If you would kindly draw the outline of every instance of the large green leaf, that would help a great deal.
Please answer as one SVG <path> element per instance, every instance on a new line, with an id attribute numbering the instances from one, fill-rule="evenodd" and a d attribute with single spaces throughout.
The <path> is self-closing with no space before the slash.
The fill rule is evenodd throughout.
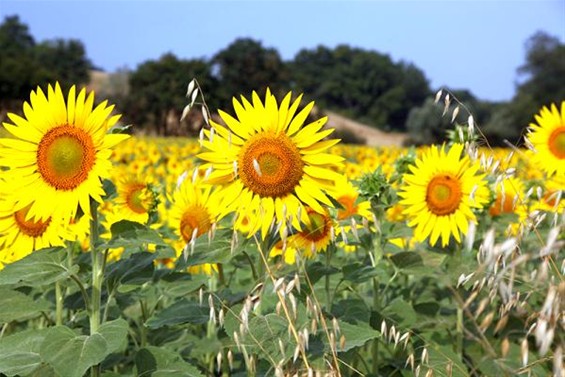
<path id="1" fill-rule="evenodd" d="M 127 337 L 128 329 L 128 322 L 120 318 L 115 320 L 103 323 L 99 328 L 97 332 L 99 334 L 106 340 L 107 346 L 106 353 L 110 354 L 118 351 L 126 346 Z"/>
<path id="2" fill-rule="evenodd" d="M 189 299 L 183 299 L 157 313 L 147 320 L 146 326 L 150 328 L 155 329 L 165 326 L 175 325 L 184 323 L 201 324 L 207 323 L 209 320 L 209 316 L 210 310 L 207 303 L 201 306 L 198 302 L 187 300 Z"/>
<path id="3" fill-rule="evenodd" d="M 0 310 L 0 323 L 7 323 L 16 320 L 20 321 L 39 316 L 41 312 L 49 309 L 49 305 L 46 301 L 40 300 L 35 300 L 21 292 L 4 288 L 0 288 L 0 295 L 1 299 Z"/>
<path id="4" fill-rule="evenodd" d="M 231 236 L 233 231 L 225 231 L 220 231 L 215 235 L 214 239 L 210 240 L 207 235 L 203 235 L 196 240 L 193 247 L 188 246 L 188 254 L 186 259 L 182 256 L 178 259 L 176 268 L 183 269 L 187 267 L 209 263 L 226 263 L 235 255 L 245 248 L 246 243 L 244 239 L 241 245 L 232 248 Z"/>
<path id="5" fill-rule="evenodd" d="M 118 284 L 140 285 L 153 279 L 155 254 L 147 252 L 140 252 L 129 256 L 109 265 L 106 274 L 106 282 L 110 291 L 116 288 Z"/>
<path id="6" fill-rule="evenodd" d="M 40 346 L 46 336 L 47 329 L 29 329 L 18 333 L 0 338 L 0 373 L 4 374 L 11 377 L 16 375 L 25 376 L 29 375 L 38 369 L 41 365 L 42 361 L 39 352 Z"/>
<path id="7" fill-rule="evenodd" d="M 58 326 L 50 328 L 40 348 L 40 355 L 43 360 L 49 363 L 60 376 L 71 377 L 82 377 L 88 368 L 103 361 L 108 354 L 108 343 L 101 334 L 95 333 L 89 336 L 82 335 L 78 335 L 71 329 L 65 326 Z"/>
<path id="8" fill-rule="evenodd" d="M 351 324 L 340 320 L 339 324 L 340 333 L 345 339 L 345 343 L 343 344 L 343 348 L 338 348 L 338 351 L 347 351 L 353 348 L 362 346 L 368 341 L 375 338 L 380 337 L 380 332 L 372 328 L 366 323 L 355 324 Z"/>
<path id="9" fill-rule="evenodd" d="M 78 272 L 79 267 L 75 265 L 68 267 L 65 260 L 66 254 L 65 250 L 61 248 L 48 248 L 34 252 L 22 259 L 7 265 L 4 269 L 0 271 L 0 285 L 6 285 L 20 283 L 23 285 L 32 286 L 50 285 L 55 282 L 66 278 Z"/>
<path id="10" fill-rule="evenodd" d="M 135 357 L 135 361 L 137 372 L 137 376 L 142 377 L 203 377 L 202 373 L 195 367 L 185 361 L 176 353 L 160 347 L 149 346 L 139 350 Z"/>
<path id="11" fill-rule="evenodd" d="M 172 248 L 163 240 L 163 237 L 155 230 L 150 228 L 145 225 L 135 222 L 126 220 L 122 220 L 111 225 L 111 239 L 106 243 L 102 245 L 102 247 L 109 248 L 125 247 L 127 253 L 133 253 L 147 250 L 147 246 L 150 244 L 155 245 L 162 250 L 167 250 Z"/>

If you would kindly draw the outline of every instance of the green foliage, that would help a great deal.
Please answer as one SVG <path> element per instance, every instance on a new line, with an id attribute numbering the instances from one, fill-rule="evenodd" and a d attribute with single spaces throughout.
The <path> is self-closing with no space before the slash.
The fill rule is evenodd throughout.
<path id="1" fill-rule="evenodd" d="M 318 101 L 319 105 L 358 119 L 387 130 L 404 130 L 406 118 L 409 109 L 422 103 L 430 92 L 427 80 L 422 72 L 414 65 L 403 62 L 395 63 L 386 55 L 344 45 L 332 49 L 322 46 L 312 50 L 304 49 L 299 52 L 291 63 L 292 80 L 299 89 Z"/>
<path id="2" fill-rule="evenodd" d="M 261 42 L 248 38 L 238 38 L 224 49 L 215 54 L 210 63 L 212 65 L 214 74 L 220 85 L 214 93 L 214 97 L 218 99 L 221 109 L 230 107 L 232 97 L 242 95 L 249 98 L 253 90 L 263 96 L 267 85 L 273 93 L 280 94 L 286 86 L 287 69 L 276 49 L 263 47 Z"/>
<path id="3" fill-rule="evenodd" d="M 87 58 L 85 49 L 81 41 L 75 40 L 64 40 L 46 41 L 38 44 L 30 33 L 28 26 L 22 23 L 18 16 L 7 16 L 0 25 L 0 51 L 2 51 L 2 59 L 0 59 L 0 109 L 12 110 L 17 103 L 27 98 L 32 90 L 36 89 L 38 85 L 42 86 L 57 81 L 64 87 L 69 87 L 74 84 L 80 84 L 89 82 L 89 71 L 91 64 Z"/>
<path id="4" fill-rule="evenodd" d="M 208 63 L 202 60 L 186 60 L 177 58 L 173 53 L 166 53 L 157 60 L 150 60 L 138 66 L 137 70 L 131 73 L 129 77 L 129 93 L 123 106 L 130 122 L 141 128 L 150 127 L 155 127 L 158 134 L 163 135 L 175 135 L 180 133 L 178 122 L 185 100 L 178 94 L 186 92 L 187 81 L 196 76 L 204 89 L 215 87 L 216 81 L 211 75 L 211 68 Z"/>

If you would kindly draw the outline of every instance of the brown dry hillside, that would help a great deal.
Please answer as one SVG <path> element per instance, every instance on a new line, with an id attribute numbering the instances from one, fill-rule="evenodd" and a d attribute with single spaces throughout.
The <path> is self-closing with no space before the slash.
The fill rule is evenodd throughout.
<path id="1" fill-rule="evenodd" d="M 390 133 L 382 131 L 370 126 L 363 124 L 329 111 L 323 111 L 328 117 L 327 127 L 336 129 L 336 131 L 341 131 L 350 132 L 370 146 L 388 146 L 393 145 L 398 146 L 402 146 L 408 135 L 405 133 L 390 132 Z"/>

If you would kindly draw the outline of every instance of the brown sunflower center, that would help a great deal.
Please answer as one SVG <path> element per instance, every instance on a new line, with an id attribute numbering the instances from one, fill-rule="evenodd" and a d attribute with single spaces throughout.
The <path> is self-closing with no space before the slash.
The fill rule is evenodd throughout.
<path id="1" fill-rule="evenodd" d="M 26 217 L 31 206 L 18 210 L 14 214 L 15 222 L 22 233 L 30 237 L 36 238 L 41 236 L 46 230 L 51 222 L 51 218 L 49 218 L 45 221 L 26 220 Z"/>
<path id="2" fill-rule="evenodd" d="M 310 209 L 308 215 L 310 222 L 310 224 L 306 226 L 304 230 L 301 232 L 303 237 L 313 242 L 318 241 L 328 236 L 330 231 L 331 223 L 328 217 L 324 215 L 311 210 Z"/>
<path id="3" fill-rule="evenodd" d="M 560 159 L 565 159 L 565 125 L 555 129 L 550 135 L 548 142 L 548 146 L 553 155 Z"/>
<path id="4" fill-rule="evenodd" d="M 68 125 L 64 125 L 52 129 L 44 135 L 38 146 L 37 159 L 39 173 L 48 184 L 58 190 L 73 190 L 86 180 L 95 162 L 95 148 L 91 137 L 85 130 Z"/>
<path id="5" fill-rule="evenodd" d="M 281 197 L 293 192 L 294 188 L 298 185 L 303 175 L 304 163 L 301 158 L 299 150 L 286 134 L 282 133 L 278 135 L 264 132 L 256 135 L 249 139 L 243 147 L 239 157 L 240 176 L 244 185 L 254 193 L 262 197 Z"/>
<path id="6" fill-rule="evenodd" d="M 129 209 L 136 213 L 141 214 L 147 213 L 151 205 L 150 198 L 148 195 L 145 184 L 140 183 L 136 183 L 131 186 L 127 192 L 125 200 L 127 205 Z"/>
<path id="7" fill-rule="evenodd" d="M 205 207 L 199 205 L 195 205 L 187 209 L 183 214 L 180 221 L 180 232 L 185 242 L 189 242 L 192 240 L 195 229 L 196 229 L 196 237 L 197 237 L 209 231 L 212 225 L 209 214 Z"/>
<path id="8" fill-rule="evenodd" d="M 429 210 L 434 214 L 440 216 L 448 215 L 454 213 L 458 208 L 461 202 L 462 197 L 461 186 L 458 179 L 448 174 L 442 174 L 434 177 L 427 186 L 426 200 Z"/>

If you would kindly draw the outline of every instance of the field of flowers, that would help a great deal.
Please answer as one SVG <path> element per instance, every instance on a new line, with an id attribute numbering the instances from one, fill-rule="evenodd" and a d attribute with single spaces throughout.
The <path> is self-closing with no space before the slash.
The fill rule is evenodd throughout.
<path id="1" fill-rule="evenodd" d="M 527 133 L 527 148 L 491 149 L 469 117 L 468 125 L 454 125 L 448 144 L 413 148 L 373 148 L 340 144 L 324 126 L 326 119 L 308 120 L 313 104 L 304 104 L 297 95 L 236 98 L 231 109 L 219 112 L 221 123 L 210 120 L 198 139 L 128 136 L 106 101 L 95 106 L 93 95 L 73 88 L 67 95 L 57 85 L 32 92 L 21 116 L 10 114 L 3 126 L 11 136 L 0 139 L 0 298 L 0 375 L 13 376 L 334 376 L 564 376 L 565 322 L 565 211 L 565 102 L 542 109 Z M 189 87 L 187 111 L 197 106 L 198 88 Z M 447 114 L 457 111 L 440 92 Z"/>

